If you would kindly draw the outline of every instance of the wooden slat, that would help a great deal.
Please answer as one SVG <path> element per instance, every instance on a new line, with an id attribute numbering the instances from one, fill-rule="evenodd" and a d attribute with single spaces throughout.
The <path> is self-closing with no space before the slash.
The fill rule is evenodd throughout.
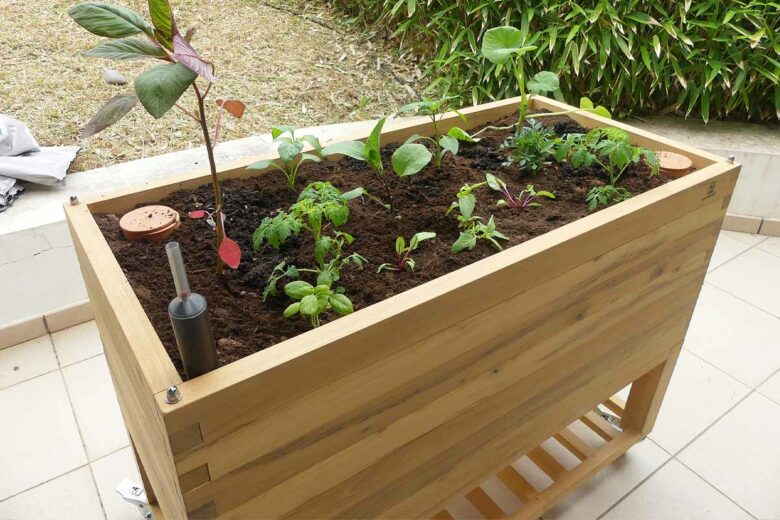
<path id="1" fill-rule="evenodd" d="M 497 475 L 507 488 L 519 498 L 524 503 L 528 502 L 531 498 L 537 494 L 537 490 L 512 466 L 507 466 L 500 471 Z"/>
<path id="2" fill-rule="evenodd" d="M 619 431 L 594 411 L 590 410 L 586 415 L 581 418 L 582 422 L 603 439 L 609 442 L 618 436 Z"/>
<path id="3" fill-rule="evenodd" d="M 432 520 L 454 520 L 454 517 L 445 509 L 444 509 L 432 516 Z"/>
<path id="4" fill-rule="evenodd" d="M 606 408 L 619 417 L 623 416 L 625 408 L 625 401 L 617 396 L 613 396 L 606 400 L 602 403 Z"/>
<path id="5" fill-rule="evenodd" d="M 616 438 L 600 449 L 591 457 L 573 469 L 552 485 L 539 493 L 528 503 L 527 503 L 514 514 L 510 516 L 511 520 L 534 520 L 553 507 L 564 497 L 581 483 L 590 478 L 603 468 L 625 453 L 628 448 L 640 440 L 639 434 L 631 429 L 622 433 Z"/>
<path id="6" fill-rule="evenodd" d="M 481 487 L 477 487 L 466 494 L 466 498 L 479 512 L 484 518 L 490 520 L 502 518 L 505 516 L 503 511 L 501 509 L 488 495 Z"/>
<path id="7" fill-rule="evenodd" d="M 529 452 L 527 455 L 529 459 L 554 481 L 561 477 L 566 472 L 566 468 L 561 464 L 550 454 L 542 447 L 538 446 Z"/>
<path id="8" fill-rule="evenodd" d="M 597 450 L 582 439 L 569 427 L 568 427 L 555 434 L 554 438 L 579 459 L 582 461 L 593 454 Z"/>

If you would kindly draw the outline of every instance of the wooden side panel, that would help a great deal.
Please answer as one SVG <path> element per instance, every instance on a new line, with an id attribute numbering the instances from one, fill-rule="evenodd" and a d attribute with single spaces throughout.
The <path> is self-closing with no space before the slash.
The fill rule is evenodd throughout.
<path id="1" fill-rule="evenodd" d="M 95 315 L 108 364 L 125 422 L 137 453 L 143 461 L 144 476 L 154 492 L 149 495 L 156 498 L 165 517 L 170 520 L 186 519 L 182 496 L 172 458 L 167 432 L 162 415 L 154 396 L 156 392 L 181 381 L 172 364 L 159 342 L 127 282 L 86 207 L 77 206 L 66 208 L 71 233 L 87 290 Z"/>
<path id="2" fill-rule="evenodd" d="M 219 517 L 411 517 L 436 514 L 453 494 L 465 493 L 620 389 L 668 359 L 684 336 L 736 176 L 736 167 L 718 164 L 687 179 L 575 223 L 470 267 L 474 280 L 465 271 L 452 274 L 359 313 L 318 330 L 319 346 L 308 333 L 237 363 L 236 372 L 218 371 L 182 384 L 191 400 L 171 407 L 164 417 L 171 432 L 198 424 L 204 442 L 175 454 L 177 472 L 182 476 L 206 464 L 211 480 L 183 494 L 188 511 L 213 503 Z"/>

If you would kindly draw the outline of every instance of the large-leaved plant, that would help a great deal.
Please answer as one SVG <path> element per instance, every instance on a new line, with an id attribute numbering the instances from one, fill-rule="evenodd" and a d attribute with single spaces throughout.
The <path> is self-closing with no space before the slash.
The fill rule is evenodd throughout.
<path id="1" fill-rule="evenodd" d="M 159 63 L 136 76 L 133 93 L 117 94 L 103 105 L 83 129 L 81 137 L 86 138 L 96 134 L 119 121 L 140 102 L 144 109 L 155 118 L 161 118 L 174 107 L 180 110 L 199 125 L 206 146 L 214 194 L 213 222 L 216 233 L 217 251 L 216 270 L 218 275 L 222 274 L 224 264 L 237 269 L 241 256 L 240 246 L 226 235 L 224 207 L 214 155 L 214 148 L 219 141 L 222 117 L 224 112 L 241 119 L 246 108 L 244 103 L 236 99 L 215 99 L 217 109 L 212 132 L 206 114 L 206 99 L 216 79 L 214 64 L 200 55 L 191 44 L 192 29 L 181 35 L 168 0 L 147 0 L 151 22 L 147 22 L 140 14 L 128 8 L 101 3 L 86 3 L 74 6 L 67 12 L 76 23 L 91 33 L 109 39 L 86 53 L 87 56 L 117 60 L 149 59 Z M 179 98 L 191 88 L 196 100 L 196 108 L 192 111 L 179 104 Z M 193 212 L 199 216 L 206 212 Z"/>

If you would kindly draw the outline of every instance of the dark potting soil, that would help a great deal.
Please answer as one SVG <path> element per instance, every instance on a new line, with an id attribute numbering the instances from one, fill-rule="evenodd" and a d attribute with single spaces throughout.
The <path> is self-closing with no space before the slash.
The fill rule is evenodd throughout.
<path id="1" fill-rule="evenodd" d="M 446 155 L 439 172 L 431 165 L 416 175 L 400 179 L 392 171 L 390 156 L 397 146 L 383 147 L 384 172 L 392 190 L 394 209 L 392 213 L 369 199 L 351 201 L 349 221 L 340 229 L 356 237 L 346 253 L 357 251 L 371 262 L 362 268 L 352 265 L 344 269 L 336 286 L 343 286 L 357 310 L 499 252 L 490 242 L 480 241 L 474 250 L 452 255 L 450 248 L 459 235 L 456 218 L 444 215 L 462 184 L 483 182 L 487 171 L 499 175 L 516 195 L 529 184 L 556 194 L 556 200 L 542 199 L 542 206 L 523 209 L 495 208 L 500 195 L 485 186 L 476 191 L 478 203 L 475 213 L 487 219 L 494 214 L 498 229 L 510 238 L 503 246 L 509 248 L 590 214 L 584 199 L 592 186 L 605 184 L 606 176 L 596 169 L 575 170 L 568 164 L 551 163 L 535 174 L 520 174 L 514 166 L 502 167 L 506 153 L 499 149 L 509 132 L 489 130 L 476 145 L 462 143 L 459 156 Z M 298 316 L 287 320 L 281 313 L 292 302 L 281 289 L 286 281 L 280 281 L 278 295 L 262 302 L 262 291 L 273 268 L 283 260 L 300 268 L 313 268 L 313 240 L 304 231 L 277 250 L 269 246 L 253 252 L 252 234 L 263 218 L 288 207 L 297 199 L 280 172 L 270 171 L 254 179 L 222 182 L 227 234 L 240 244 L 244 256 L 237 271 L 227 270 L 222 282 L 215 277 L 215 234 L 205 221 L 186 218 L 188 210 L 213 208 L 213 195 L 210 186 L 176 192 L 155 203 L 167 205 L 182 213 L 182 227 L 170 238 L 181 244 L 191 288 L 207 298 L 221 366 L 311 329 L 309 320 Z M 99 226 L 178 371 L 185 376 L 167 313 L 168 303 L 175 295 L 164 244 L 127 241 L 121 234 L 118 215 L 96 215 Z M 348 158 L 337 161 L 303 164 L 297 180 L 298 191 L 309 182 L 327 180 L 344 192 L 360 185 L 380 198 L 384 195 L 382 184 L 364 163 Z M 381 263 L 395 261 L 394 244 L 397 236 L 408 238 L 419 231 L 434 231 L 437 238 L 424 242 L 412 255 L 417 264 L 415 272 L 375 272 Z M 663 177 L 650 177 L 646 164 L 632 165 L 619 182 L 635 195 L 668 182 Z M 544 122 L 560 133 L 585 131 L 569 118 L 549 118 Z M 514 117 L 493 124 L 500 126 L 512 124 Z M 323 321 L 337 319 L 331 313 Z"/>

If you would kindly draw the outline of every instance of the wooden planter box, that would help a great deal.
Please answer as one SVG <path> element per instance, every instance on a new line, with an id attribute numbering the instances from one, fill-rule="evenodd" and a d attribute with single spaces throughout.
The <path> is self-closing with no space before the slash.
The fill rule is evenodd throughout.
<path id="1" fill-rule="evenodd" d="M 389 517 L 451 517 L 443 508 L 454 498 L 464 495 L 489 519 L 503 514 L 478 484 L 495 474 L 524 502 L 515 518 L 535 518 L 651 431 L 684 337 L 740 167 L 709 154 L 591 114 L 572 115 L 585 127 L 614 126 L 627 130 L 637 145 L 680 152 L 692 158 L 696 172 L 350 315 L 189 381 L 182 382 L 94 220 L 93 213 L 120 213 L 178 190 L 208 183 L 208 173 L 200 172 L 66 207 L 67 217 L 123 413 L 157 518 Z M 515 112 L 518 98 L 463 109 L 472 128 Z M 418 118 L 385 126 L 382 143 L 401 142 L 414 133 L 431 134 L 429 121 Z M 545 489 L 536 489 L 509 465 L 524 454 L 555 482 Z M 553 436 L 580 463 L 566 466 L 540 444 Z M 244 170 L 254 159 L 223 167 L 222 179 L 263 174 Z M 601 402 L 620 418 L 621 432 L 592 410 Z M 561 110 L 568 106 L 539 96 L 532 101 L 535 109 Z M 166 404 L 166 388 L 176 384 L 184 397 L 176 404 Z M 583 425 L 605 440 L 600 448 L 584 442 Z M 626 405 L 611 395 L 634 382 Z M 443 120 L 443 128 L 462 123 L 452 114 Z"/>

